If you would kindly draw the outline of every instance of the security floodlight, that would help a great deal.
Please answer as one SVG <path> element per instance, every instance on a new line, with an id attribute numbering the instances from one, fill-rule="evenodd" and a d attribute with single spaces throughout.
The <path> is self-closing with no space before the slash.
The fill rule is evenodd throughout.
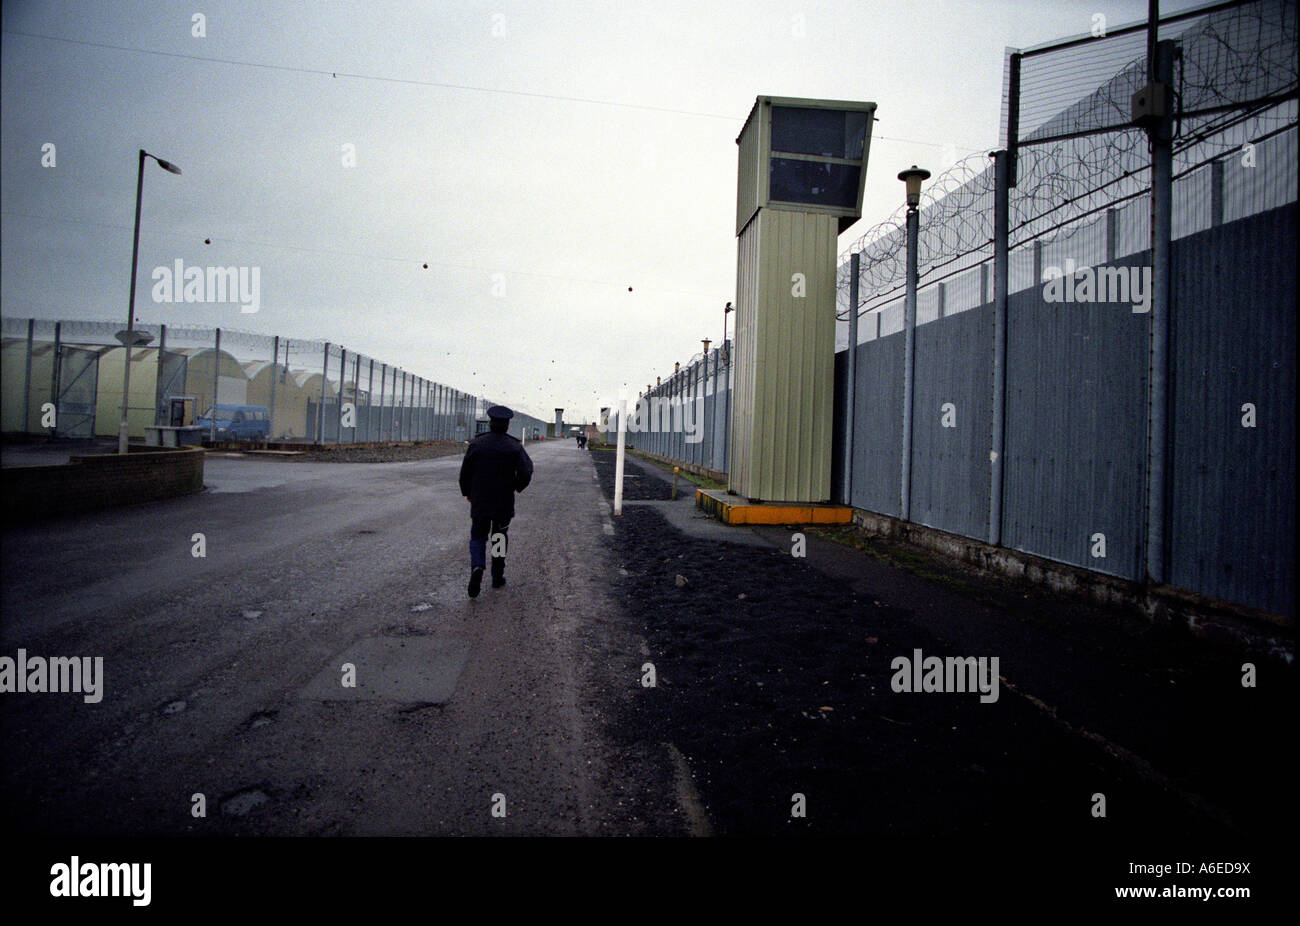
<path id="1" fill-rule="evenodd" d="M 134 329 L 128 330 L 121 330 L 115 333 L 115 338 L 125 346 L 142 346 L 150 343 L 153 339 L 153 335 L 147 332 Z"/>
<path id="2" fill-rule="evenodd" d="M 919 205 L 919 201 L 922 182 L 930 178 L 930 171 L 913 166 L 899 173 L 897 178 L 906 184 L 906 202 L 909 208 L 914 209 Z"/>

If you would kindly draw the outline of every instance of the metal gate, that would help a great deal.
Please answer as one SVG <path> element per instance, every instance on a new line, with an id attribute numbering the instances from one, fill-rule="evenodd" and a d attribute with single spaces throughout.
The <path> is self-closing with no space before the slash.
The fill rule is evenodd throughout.
<path id="1" fill-rule="evenodd" d="M 56 436 L 71 438 L 93 438 L 97 398 L 97 380 L 99 352 L 65 345 L 59 347 Z"/>

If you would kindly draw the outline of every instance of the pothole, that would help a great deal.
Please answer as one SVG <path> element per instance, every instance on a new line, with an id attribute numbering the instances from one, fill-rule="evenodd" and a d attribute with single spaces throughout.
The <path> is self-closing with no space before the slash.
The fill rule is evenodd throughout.
<path id="1" fill-rule="evenodd" d="M 272 710 L 253 712 L 245 722 L 244 726 L 249 729 L 254 729 L 274 723 L 278 715 L 278 711 Z"/>
<path id="2" fill-rule="evenodd" d="M 162 707 L 161 712 L 166 715 L 175 714 L 182 712 L 187 709 L 187 702 L 184 700 L 177 700 L 168 703 Z"/>
<path id="3" fill-rule="evenodd" d="M 247 788 L 236 792 L 228 797 L 224 798 L 221 803 L 221 811 L 223 815 L 238 817 L 245 816 L 258 807 L 269 802 L 270 798 L 261 788 Z"/>
<path id="4" fill-rule="evenodd" d="M 438 702 L 427 702 L 417 702 L 402 708 L 398 709 L 398 714 L 409 714 L 428 709 L 435 709 L 440 712 L 445 709 L 445 705 Z"/>
<path id="5" fill-rule="evenodd" d="M 388 637 L 400 637 L 427 636 L 432 633 L 431 628 L 415 623 L 398 623 L 385 626 L 381 631 L 382 635 Z"/>

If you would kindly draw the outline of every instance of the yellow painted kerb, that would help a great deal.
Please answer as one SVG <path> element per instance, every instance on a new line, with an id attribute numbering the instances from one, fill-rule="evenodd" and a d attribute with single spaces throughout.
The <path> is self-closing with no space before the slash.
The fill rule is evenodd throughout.
<path id="1" fill-rule="evenodd" d="M 811 505 L 768 503 L 751 503 L 747 501 L 723 499 L 697 488 L 696 500 L 699 507 L 726 523 L 735 525 L 746 524 L 846 524 L 852 522 L 852 507 L 835 505 Z"/>

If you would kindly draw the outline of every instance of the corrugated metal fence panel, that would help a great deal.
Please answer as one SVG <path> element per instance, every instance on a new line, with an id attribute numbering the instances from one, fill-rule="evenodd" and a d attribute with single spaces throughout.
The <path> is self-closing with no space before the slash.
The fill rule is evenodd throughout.
<path id="1" fill-rule="evenodd" d="M 1042 283 L 1011 295 L 1008 306 L 1007 395 L 1002 538 L 1007 547 L 1134 580 L 1140 577 L 1144 536 L 1144 489 L 1149 315 L 1133 312 L 1130 303 L 1046 303 Z M 1116 262 L 1116 266 L 1149 266 L 1149 252 Z M 1094 534 L 1105 535 L 1105 558 L 1092 556 Z"/>
<path id="2" fill-rule="evenodd" d="M 990 477 L 993 311 L 990 304 L 919 326 L 916 331 L 916 352 L 911 499 L 913 520 L 927 526 L 980 539 L 987 536 Z M 944 426 L 945 413 L 950 413 L 946 419 L 954 426 Z"/>
<path id="3" fill-rule="evenodd" d="M 1282 614 L 1294 614 L 1295 510 L 1296 270 L 1297 226 L 1295 205 L 1244 219 L 1173 242 L 1173 275 L 1176 304 L 1173 329 L 1174 414 L 1171 486 L 1170 578 L 1174 585 Z M 1256 428 L 1243 427 L 1243 404 L 1255 405 Z"/>
<path id="4" fill-rule="evenodd" d="M 724 364 L 720 368 L 720 382 L 722 386 L 721 393 L 715 392 L 715 400 L 713 412 L 713 437 L 714 469 L 721 472 L 728 472 L 727 421 L 727 408 L 731 398 L 731 394 L 727 384 L 728 370 Z"/>
<path id="5" fill-rule="evenodd" d="M 862 343 L 858 348 L 855 397 L 855 428 L 852 470 L 852 505 L 869 511 L 894 516 L 900 514 L 900 500 L 904 338 L 901 333 Z"/>
<path id="6" fill-rule="evenodd" d="M 830 455 L 833 389 L 834 313 L 836 279 L 835 264 L 836 220 L 833 216 L 764 209 L 755 219 L 760 231 L 758 299 L 754 413 L 751 433 L 735 432 L 753 451 L 749 474 L 736 490 L 749 497 L 777 501 L 823 501 L 830 498 Z M 803 281 L 801 290 L 792 285 L 797 275 Z"/>
<path id="7" fill-rule="evenodd" d="M 735 315 L 735 330 L 732 353 L 731 433 L 737 436 L 730 449 L 729 489 L 743 493 L 747 491 L 752 477 L 755 448 L 757 362 L 758 358 L 757 335 L 759 288 L 759 268 L 758 264 L 760 221 L 750 221 L 739 237 Z"/>
<path id="8" fill-rule="evenodd" d="M 834 360 L 834 385 L 833 404 L 834 414 L 832 430 L 831 499 L 835 504 L 844 500 L 844 447 L 847 434 L 846 405 L 848 349 L 837 351 Z"/>

